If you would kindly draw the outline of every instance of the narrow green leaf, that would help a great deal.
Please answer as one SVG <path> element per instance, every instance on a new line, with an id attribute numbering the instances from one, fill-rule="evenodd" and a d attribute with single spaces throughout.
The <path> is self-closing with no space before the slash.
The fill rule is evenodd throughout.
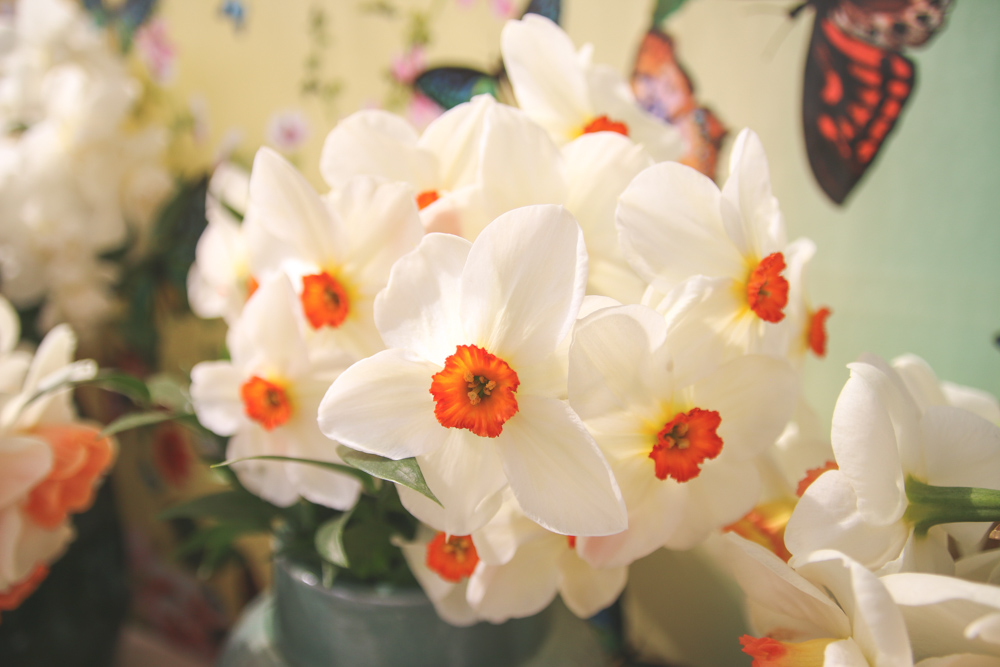
<path id="1" fill-rule="evenodd" d="M 344 530 L 353 512 L 349 511 L 322 524 L 317 530 L 315 537 L 315 545 L 317 551 L 323 559 L 345 569 L 350 567 L 343 541 Z"/>
<path id="2" fill-rule="evenodd" d="M 142 380 L 134 376 L 120 372 L 107 370 L 101 372 L 92 380 L 79 383 L 95 386 L 124 395 L 140 406 L 147 406 L 151 404 L 150 390 Z"/>
<path id="3" fill-rule="evenodd" d="M 161 411 L 152 411 L 150 412 L 129 413 L 115 420 L 106 426 L 100 433 L 100 437 L 103 437 L 140 427 L 156 424 L 177 419 L 178 415 L 169 412 Z"/>
<path id="4" fill-rule="evenodd" d="M 176 412 L 190 414 L 191 410 L 190 396 L 185 385 L 173 376 L 164 373 L 160 373 L 149 378 L 146 383 L 150 395 L 150 399 L 153 404 L 160 405 Z"/>
<path id="5" fill-rule="evenodd" d="M 686 0 L 657 0 L 655 5 L 652 25 L 657 28 L 667 17 L 678 9 L 684 4 Z"/>
<path id="6" fill-rule="evenodd" d="M 280 514 L 280 510 L 266 502 L 246 492 L 234 491 L 226 491 L 220 493 L 202 496 L 169 508 L 159 514 L 159 518 L 166 520 L 178 518 L 205 518 L 230 523 L 238 523 L 248 526 L 257 526 L 261 532 L 270 530 L 272 520 Z"/>
<path id="7" fill-rule="evenodd" d="M 290 457 L 271 455 L 260 455 L 225 461 L 211 466 L 213 468 L 226 467 L 240 462 L 253 460 L 274 461 L 311 465 L 324 468 L 354 477 L 360 481 L 366 492 L 375 493 L 375 485 L 371 475 L 364 470 L 356 467 L 319 460 Z"/>
<path id="8" fill-rule="evenodd" d="M 58 391 L 84 386 L 94 386 L 124 395 L 137 404 L 144 407 L 150 405 L 150 393 L 144 382 L 134 376 L 111 370 L 102 370 L 88 374 L 88 363 L 93 364 L 91 360 L 82 360 L 70 365 L 63 370 L 63 377 L 51 384 L 42 387 L 26 402 L 29 404 L 46 395 Z"/>
<path id="9" fill-rule="evenodd" d="M 397 483 L 420 493 L 441 506 L 440 502 L 429 488 L 415 458 L 409 458 L 396 461 L 375 455 L 357 451 L 342 445 L 338 449 L 338 453 L 344 462 L 377 478 Z"/>

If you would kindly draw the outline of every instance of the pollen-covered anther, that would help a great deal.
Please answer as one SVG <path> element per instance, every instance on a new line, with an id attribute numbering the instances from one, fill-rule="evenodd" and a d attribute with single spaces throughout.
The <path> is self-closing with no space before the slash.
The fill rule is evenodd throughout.
<path id="1" fill-rule="evenodd" d="M 593 119 L 585 125 L 580 134 L 587 134 L 605 131 L 615 132 L 625 136 L 629 136 L 628 126 L 624 123 L 610 119 L 606 114 Z"/>
<path id="2" fill-rule="evenodd" d="M 317 329 L 325 326 L 334 327 L 340 326 L 350 313 L 350 299 L 344 286 L 339 280 L 326 271 L 316 274 L 308 275 L 303 278 L 303 289 L 300 298 L 306 318 L 313 328 Z"/>
<path id="3" fill-rule="evenodd" d="M 292 406 L 286 391 L 280 385 L 257 376 L 253 376 L 243 384 L 240 391 L 245 413 L 248 417 L 260 424 L 265 430 L 270 431 L 288 421 L 292 413 Z"/>
<path id="4" fill-rule="evenodd" d="M 747 298 L 750 309 L 759 317 L 765 321 L 773 323 L 780 322 L 785 316 L 784 309 L 788 301 L 789 282 L 780 274 L 787 267 L 782 253 L 778 252 L 769 255 L 760 261 L 749 274 L 746 290 Z"/>
<path id="5" fill-rule="evenodd" d="M 722 421 L 719 412 L 695 408 L 686 412 L 676 414 L 656 435 L 656 442 L 648 456 L 655 462 L 655 474 L 658 479 L 664 480 L 670 477 L 679 482 L 684 482 L 699 476 L 701 464 L 707 459 L 713 459 L 721 453 L 723 442 L 716 431 Z"/>
<path id="6" fill-rule="evenodd" d="M 506 362 L 476 345 L 459 345 L 454 354 L 447 358 L 443 369 L 432 377 L 430 392 L 434 396 L 436 418 L 442 426 L 450 428 L 465 428 L 482 437 L 498 437 L 502 431 L 503 424 L 518 411 L 515 393 L 519 384 L 517 375 Z"/>
<path id="7" fill-rule="evenodd" d="M 446 580 L 455 583 L 472 574 L 479 561 L 478 554 L 470 536 L 448 536 L 443 532 L 438 532 L 432 540 L 428 543 L 426 565 L 430 569 Z"/>

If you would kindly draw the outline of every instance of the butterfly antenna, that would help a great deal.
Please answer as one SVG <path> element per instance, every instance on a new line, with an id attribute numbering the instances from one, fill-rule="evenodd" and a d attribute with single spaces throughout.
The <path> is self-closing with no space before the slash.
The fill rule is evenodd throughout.
<path id="1" fill-rule="evenodd" d="M 790 21 L 783 21 L 772 34 L 767 43 L 762 53 L 764 60 L 768 62 L 772 61 L 781 45 L 791 32 L 794 24 Z"/>

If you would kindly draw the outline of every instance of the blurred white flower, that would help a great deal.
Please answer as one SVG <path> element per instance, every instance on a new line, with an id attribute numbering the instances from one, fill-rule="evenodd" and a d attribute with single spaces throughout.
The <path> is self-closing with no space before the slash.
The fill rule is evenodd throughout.
<path id="1" fill-rule="evenodd" d="M 627 83 L 609 66 L 591 64 L 591 51 L 589 44 L 578 53 L 568 35 L 555 22 L 536 14 L 527 14 L 522 20 L 507 21 L 501 34 L 501 51 L 506 71 L 519 107 L 536 122 L 546 129 L 557 143 L 563 144 L 585 133 L 608 131 L 625 135 L 643 146 L 656 161 L 679 159 L 682 151 L 681 136 L 673 126 L 649 114 L 638 105 Z"/>
<path id="2" fill-rule="evenodd" d="M 231 460 L 254 456 L 271 455 L 339 462 L 335 446 L 320 433 L 316 420 L 316 411 L 326 389 L 346 363 L 328 357 L 321 361 L 311 354 L 303 332 L 305 325 L 296 305 L 296 296 L 287 277 L 278 274 L 263 282 L 228 332 L 227 344 L 232 360 L 201 362 L 192 369 L 191 395 L 195 412 L 202 423 L 217 434 L 230 437 L 226 457 Z M 277 505 L 288 506 L 301 497 L 342 511 L 354 506 L 361 487 L 355 478 L 310 465 L 271 461 L 247 461 L 233 466 L 246 488 Z"/>

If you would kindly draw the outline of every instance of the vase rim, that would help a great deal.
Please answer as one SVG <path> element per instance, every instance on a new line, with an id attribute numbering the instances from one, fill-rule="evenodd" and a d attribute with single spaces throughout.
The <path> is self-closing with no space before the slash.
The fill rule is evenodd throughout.
<path id="1" fill-rule="evenodd" d="M 330 588 L 323 586 L 318 576 L 308 568 L 287 558 L 276 558 L 274 562 L 275 567 L 284 569 L 292 579 L 324 595 L 348 602 L 391 607 L 416 607 L 431 606 L 431 602 L 422 589 L 418 587 L 401 587 L 388 584 L 366 584 L 336 578 Z"/>

